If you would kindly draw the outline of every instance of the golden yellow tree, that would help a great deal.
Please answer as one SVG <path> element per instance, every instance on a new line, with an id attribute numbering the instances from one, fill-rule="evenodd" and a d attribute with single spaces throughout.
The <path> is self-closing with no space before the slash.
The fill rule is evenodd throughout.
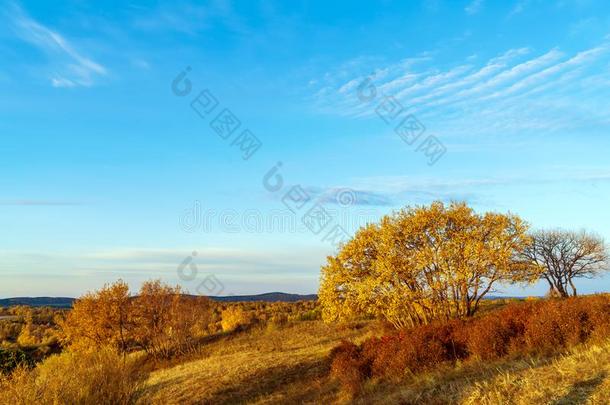
<path id="1" fill-rule="evenodd" d="M 137 299 L 134 303 L 133 317 L 134 321 L 134 338 L 137 344 L 150 353 L 165 353 L 169 350 L 168 337 L 167 335 L 173 311 L 172 308 L 181 293 L 180 287 L 171 287 L 163 284 L 158 280 L 143 283 Z"/>
<path id="2" fill-rule="evenodd" d="M 104 345 L 110 345 L 124 352 L 127 350 L 131 326 L 131 308 L 132 302 L 129 292 L 129 287 L 124 281 L 120 280 L 113 284 L 104 286 L 101 290 L 87 294 L 75 301 L 72 309 L 60 324 L 66 342 L 82 348 L 91 347 L 98 347 Z"/>
<path id="3" fill-rule="evenodd" d="M 452 203 L 448 207 L 439 201 L 428 206 L 407 208 L 383 218 L 379 224 L 373 224 L 359 230 L 351 241 L 345 244 L 337 255 L 329 258 L 327 265 L 322 268 L 322 278 L 319 294 L 324 320 L 339 320 L 358 315 L 382 317 L 398 327 L 427 323 L 435 319 L 472 316 L 478 309 L 482 298 L 492 291 L 499 282 L 533 281 L 538 277 L 529 261 L 519 259 L 518 255 L 530 242 L 527 232 L 527 224 L 515 215 L 493 213 L 477 214 L 464 203 Z"/>
<path id="4" fill-rule="evenodd" d="M 166 357 L 176 352 L 187 350 L 201 337 L 207 333 L 208 326 L 211 321 L 212 305 L 211 301 L 204 297 L 186 296 L 179 286 L 172 287 L 163 283 L 159 280 L 153 280 L 144 283 L 141 288 L 139 294 L 134 300 L 133 314 L 134 330 L 134 339 L 137 345 L 152 355 Z"/>

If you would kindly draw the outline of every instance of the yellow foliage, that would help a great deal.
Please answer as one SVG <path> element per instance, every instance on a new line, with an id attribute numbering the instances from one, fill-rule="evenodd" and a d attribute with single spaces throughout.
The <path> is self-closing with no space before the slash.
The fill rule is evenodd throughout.
<path id="1" fill-rule="evenodd" d="M 480 216 L 464 203 L 453 203 L 447 206 L 437 201 L 430 206 L 407 208 L 383 218 L 379 224 L 371 224 L 359 230 L 351 241 L 346 243 L 337 255 L 328 258 L 327 265 L 323 267 L 319 298 L 322 305 L 323 319 L 330 321 L 350 319 L 356 316 L 376 316 L 384 318 L 397 327 L 427 323 L 435 319 L 470 316 L 476 312 L 482 299 L 498 282 L 528 282 L 536 279 L 537 274 L 530 263 L 516 257 L 531 242 L 526 233 L 528 226 L 517 216 L 510 214 L 486 213 Z"/>
<path id="2" fill-rule="evenodd" d="M 92 346 L 110 345 L 124 351 L 127 346 L 127 332 L 131 302 L 128 284 L 120 280 L 111 285 L 107 285 L 102 289 L 93 293 L 89 293 L 75 301 L 73 307 L 64 320 L 60 320 L 59 324 L 63 332 L 65 341 L 75 346 L 86 348 Z"/>
<path id="3" fill-rule="evenodd" d="M 230 306 L 222 312 L 221 318 L 222 316 L 221 324 L 223 331 L 227 332 L 236 330 L 237 328 L 242 327 L 248 326 L 252 321 L 250 314 L 244 310 L 241 306 Z"/>
<path id="4" fill-rule="evenodd" d="M 139 378 L 133 363 L 128 359 L 125 363 L 119 353 L 109 348 L 104 348 L 98 351 L 80 352 L 70 351 L 50 357 L 32 371 L 20 367 L 11 376 L 0 378 L 0 404 L 28 405 L 33 404 L 129 404 L 134 402 L 136 392 L 139 385 Z"/>
<path id="5" fill-rule="evenodd" d="M 23 326 L 19 335 L 17 339 L 18 344 L 23 347 L 34 346 L 41 343 L 42 339 L 41 336 L 37 336 L 34 329 L 35 327 L 31 323 L 27 323 L 27 324 Z"/>
<path id="6" fill-rule="evenodd" d="M 131 297 L 126 283 L 119 281 L 96 292 L 88 294 L 76 301 L 73 307 L 64 320 L 59 321 L 66 342 L 76 350 L 109 345 L 124 353 L 136 349 L 144 349 L 148 354 L 167 357 L 176 352 L 189 349 L 196 339 L 207 333 L 208 325 L 211 321 L 211 305 L 209 300 L 203 297 L 188 297 L 183 295 L 179 287 L 171 287 L 163 284 L 158 280 L 143 283 L 138 296 Z"/>

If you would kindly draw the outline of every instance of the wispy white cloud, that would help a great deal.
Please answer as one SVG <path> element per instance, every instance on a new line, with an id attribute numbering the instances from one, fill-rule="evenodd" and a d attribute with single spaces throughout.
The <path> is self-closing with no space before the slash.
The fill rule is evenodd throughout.
<path id="1" fill-rule="evenodd" d="M 392 205 L 392 201 L 385 195 L 366 190 L 355 189 L 351 187 L 325 187 L 309 186 L 305 188 L 309 195 L 317 201 L 321 203 L 345 206 L 388 206 Z"/>
<path id="2" fill-rule="evenodd" d="M 53 87 L 61 87 L 92 86 L 96 79 L 108 73 L 106 67 L 83 54 L 74 47 L 71 42 L 58 32 L 49 28 L 30 17 L 17 3 L 10 3 L 4 12 L 4 16 L 8 23 L 13 29 L 16 35 L 23 40 L 35 46 L 49 57 L 49 66 L 45 74 Z"/>
<path id="3" fill-rule="evenodd" d="M 481 9 L 483 5 L 484 1 L 482 0 L 472 0 L 465 8 L 465 12 L 469 15 L 473 15 L 479 12 Z"/>
<path id="4" fill-rule="evenodd" d="M 213 247 L 196 247 L 190 246 L 182 249 L 154 248 L 122 248 L 106 250 L 57 252 L 0 250 L 0 266 L 8 271 L 21 269 L 23 273 L 37 272 L 41 263 L 45 264 L 46 271 L 51 273 L 60 272 L 63 276 L 90 274 L 95 274 L 109 282 L 125 276 L 137 275 L 147 279 L 160 277 L 166 279 L 177 278 L 177 269 L 189 258 L 195 263 L 200 272 L 207 274 L 214 274 L 220 278 L 229 277 L 246 279 L 263 275 L 280 275 L 288 273 L 294 275 L 307 271 L 316 271 L 330 249 L 300 247 L 295 255 L 295 249 L 244 249 Z"/>
<path id="5" fill-rule="evenodd" d="M 492 77 L 472 83 L 472 86 L 462 90 L 432 104 L 433 106 L 446 105 L 456 101 L 471 100 L 476 97 L 499 88 L 508 83 L 510 83 L 514 80 L 532 73 L 558 60 L 562 55 L 558 50 L 552 50 L 541 56 L 513 66 L 500 72 Z"/>
<path id="6" fill-rule="evenodd" d="M 355 183 L 364 188 L 380 193 L 398 193 L 419 190 L 430 190 L 466 189 L 474 187 L 483 187 L 516 184 L 533 184 L 550 183 L 570 181 L 575 182 L 606 181 L 610 181 L 610 169 L 584 170 L 571 167 L 555 167 L 546 171 L 550 174 L 542 173 L 538 175 L 524 174 L 505 176 L 449 179 L 416 178 L 412 176 L 385 176 L 367 177 L 356 179 Z"/>
<path id="7" fill-rule="evenodd" d="M 522 13 L 526 8 L 529 3 L 529 0 L 520 0 L 515 3 L 508 16 L 508 18 L 509 18 Z"/>
<path id="8" fill-rule="evenodd" d="M 322 90 L 317 93 L 316 102 L 323 112 L 359 118 L 376 117 L 375 110 L 384 96 L 394 97 L 408 112 L 417 114 L 426 127 L 435 131 L 450 131 L 452 135 L 471 134 L 509 133 L 519 131 L 553 131 L 579 128 L 583 125 L 608 125 L 610 102 L 606 96 L 610 79 L 610 38 L 605 38 L 598 46 L 571 53 L 555 48 L 542 52 L 535 52 L 529 48 L 515 48 L 486 60 L 468 58 L 451 64 L 446 68 L 434 65 L 433 54 L 425 62 L 405 65 L 398 63 L 368 68 L 368 72 L 383 72 L 379 75 L 362 73 L 363 69 L 349 75 L 342 71 L 341 80 L 332 75 L 320 83 Z M 364 102 L 358 98 L 358 88 L 368 78 L 377 90 L 377 98 L 371 102 Z M 597 106 L 586 100 L 597 100 Z M 593 81 L 598 85 L 583 85 Z"/>
<path id="9" fill-rule="evenodd" d="M 519 91 L 532 88 L 540 84 L 545 83 L 555 75 L 567 69 L 579 67 L 596 60 L 599 56 L 608 51 L 608 45 L 604 44 L 604 45 L 578 53 L 577 55 L 563 62 L 558 63 L 524 78 L 505 89 L 500 90 L 484 98 L 485 100 L 493 98 L 501 98 L 515 93 Z"/>

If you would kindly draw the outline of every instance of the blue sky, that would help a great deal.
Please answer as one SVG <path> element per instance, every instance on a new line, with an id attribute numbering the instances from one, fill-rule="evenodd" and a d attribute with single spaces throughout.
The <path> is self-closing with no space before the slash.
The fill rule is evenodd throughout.
<path id="1" fill-rule="evenodd" d="M 274 291 L 309 293 L 316 292 L 320 266 L 335 248 L 325 235 L 339 225 L 349 236 L 359 226 L 405 205 L 464 199 L 479 211 L 509 211 L 519 214 L 534 227 L 588 228 L 610 240 L 610 163 L 610 5 L 603 1 L 427 1 L 362 3 L 309 1 L 119 2 L 0 2 L 0 297 L 27 295 L 78 295 L 121 277 L 137 288 L 142 281 L 157 277 L 193 292 L 225 295 Z M 307 228 L 301 218 L 314 207 L 323 207 L 327 220 L 324 230 Z M 219 132 L 213 121 L 226 108 L 240 124 L 234 133 Z M 579 283 L 583 292 L 610 290 L 610 277 Z M 545 285 L 526 288 L 503 287 L 504 294 L 544 294 Z M 302 190 L 310 199 L 298 209 L 285 197 L 290 190 Z M 189 263 L 196 265 L 196 275 L 187 278 L 179 270 Z M 405 119 L 410 125 L 410 138 L 395 130 Z M 270 186 L 279 175 L 282 181 L 279 191 Z"/>

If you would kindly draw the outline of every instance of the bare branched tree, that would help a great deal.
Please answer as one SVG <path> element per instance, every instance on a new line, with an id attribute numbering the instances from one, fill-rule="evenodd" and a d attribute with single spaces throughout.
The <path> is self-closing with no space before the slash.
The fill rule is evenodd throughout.
<path id="1" fill-rule="evenodd" d="M 574 282 L 575 278 L 592 278 L 609 269 L 608 252 L 603 238 L 585 231 L 577 232 L 561 230 L 550 230 L 548 231 L 539 231 L 532 234 L 532 244 L 527 247 L 523 253 L 524 257 L 543 269 L 540 276 L 549 283 L 551 293 L 565 297 L 578 294 Z"/>

